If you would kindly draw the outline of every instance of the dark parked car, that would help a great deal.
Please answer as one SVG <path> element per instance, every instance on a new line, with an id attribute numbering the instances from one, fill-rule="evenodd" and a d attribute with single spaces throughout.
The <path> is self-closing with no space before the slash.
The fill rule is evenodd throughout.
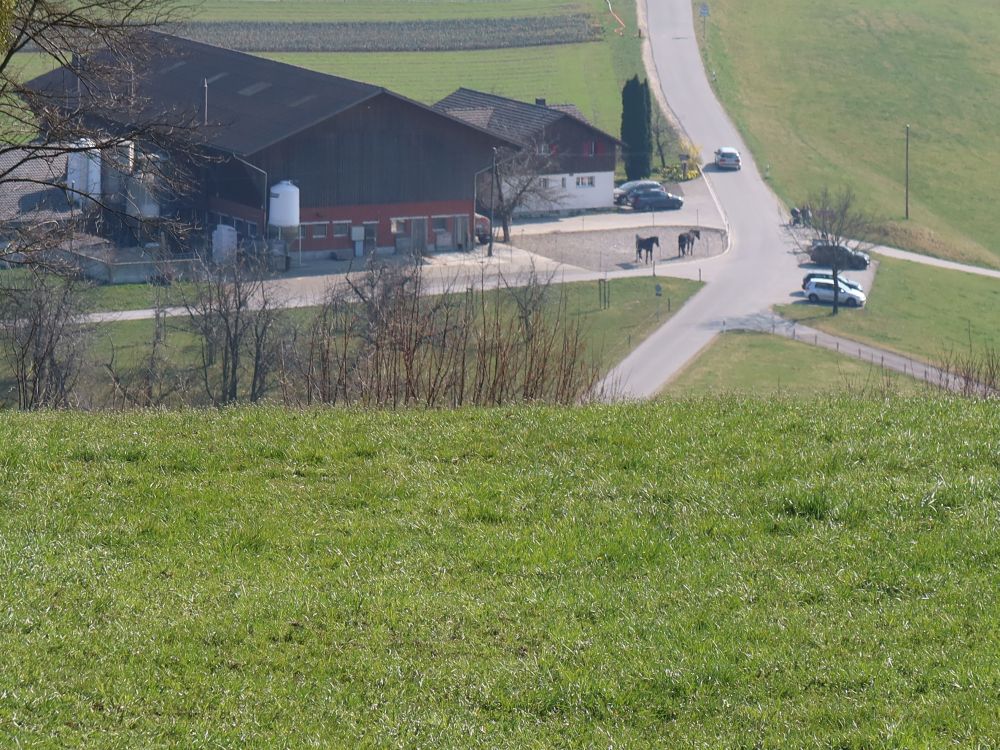
<path id="1" fill-rule="evenodd" d="M 632 208 L 637 211 L 647 211 L 667 209 L 680 209 L 683 205 L 683 198 L 664 191 L 652 191 L 639 193 L 632 198 Z"/>
<path id="2" fill-rule="evenodd" d="M 616 205 L 629 205 L 632 191 L 642 188 L 657 188 L 663 190 L 662 186 L 659 182 L 652 180 L 637 180 L 624 183 L 613 190 L 613 200 Z"/>
<path id="3" fill-rule="evenodd" d="M 839 245 L 828 244 L 821 242 L 814 242 L 810 251 L 810 259 L 815 263 L 825 266 L 861 270 L 867 269 L 870 263 L 870 258 L 868 254 Z"/>

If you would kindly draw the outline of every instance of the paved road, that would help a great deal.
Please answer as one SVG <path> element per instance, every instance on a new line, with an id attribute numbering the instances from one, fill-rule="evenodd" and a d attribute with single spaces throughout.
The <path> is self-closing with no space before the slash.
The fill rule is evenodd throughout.
<path id="1" fill-rule="evenodd" d="M 706 161 L 719 146 L 736 146 L 743 154 L 743 169 L 738 172 L 718 172 L 706 167 L 705 179 L 718 198 L 729 224 L 732 246 L 729 253 L 703 262 L 703 278 L 709 283 L 668 322 L 643 343 L 610 374 L 604 385 L 624 398 L 644 398 L 654 395 L 725 327 L 735 327 L 769 309 L 775 302 L 786 298 L 800 274 L 783 225 L 785 218 L 780 204 L 765 182 L 743 141 L 716 98 L 705 74 L 695 38 L 690 0 L 656 0 L 647 5 L 647 35 L 660 86 L 670 108 L 691 140 L 700 147 Z"/>

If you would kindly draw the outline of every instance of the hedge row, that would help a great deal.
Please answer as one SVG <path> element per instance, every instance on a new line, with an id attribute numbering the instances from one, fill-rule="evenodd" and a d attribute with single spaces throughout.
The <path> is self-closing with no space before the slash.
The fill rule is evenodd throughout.
<path id="1" fill-rule="evenodd" d="M 186 23 L 177 32 L 190 39 L 249 52 L 356 52 L 435 51 L 510 48 L 586 42 L 600 40 L 602 28 L 584 13 L 545 17 L 397 22 L 333 22 L 299 23 L 236 21 Z"/>

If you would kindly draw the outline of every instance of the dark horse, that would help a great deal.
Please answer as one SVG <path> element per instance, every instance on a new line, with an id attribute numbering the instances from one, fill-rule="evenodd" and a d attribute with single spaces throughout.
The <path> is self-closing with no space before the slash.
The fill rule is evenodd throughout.
<path id="1" fill-rule="evenodd" d="M 696 240 L 700 239 L 700 229 L 693 229 L 682 233 L 678 237 L 678 252 L 681 257 L 689 253 L 693 253 Z"/>
<path id="2" fill-rule="evenodd" d="M 652 257 L 652 249 L 655 245 L 659 249 L 659 243 L 658 236 L 654 236 L 643 238 L 637 234 L 635 239 L 636 257 L 637 262 L 642 259 L 645 252 L 645 262 L 648 263 Z"/>

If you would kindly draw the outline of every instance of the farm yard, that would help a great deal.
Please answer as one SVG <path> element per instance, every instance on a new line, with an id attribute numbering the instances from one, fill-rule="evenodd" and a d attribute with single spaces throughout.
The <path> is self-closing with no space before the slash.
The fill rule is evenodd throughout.
<path id="1" fill-rule="evenodd" d="M 653 259 L 659 262 L 677 259 L 677 236 L 685 227 L 667 227 L 658 225 L 617 230 L 576 232 L 558 232 L 547 234 L 519 234 L 515 231 L 511 239 L 515 246 L 558 262 L 595 271 L 614 271 L 639 267 L 644 264 L 635 262 L 635 234 L 645 237 L 656 235 L 659 239 L 659 249 L 653 249 Z M 725 239 L 722 232 L 703 228 L 693 256 L 702 258 L 721 253 L 725 247 Z"/>

